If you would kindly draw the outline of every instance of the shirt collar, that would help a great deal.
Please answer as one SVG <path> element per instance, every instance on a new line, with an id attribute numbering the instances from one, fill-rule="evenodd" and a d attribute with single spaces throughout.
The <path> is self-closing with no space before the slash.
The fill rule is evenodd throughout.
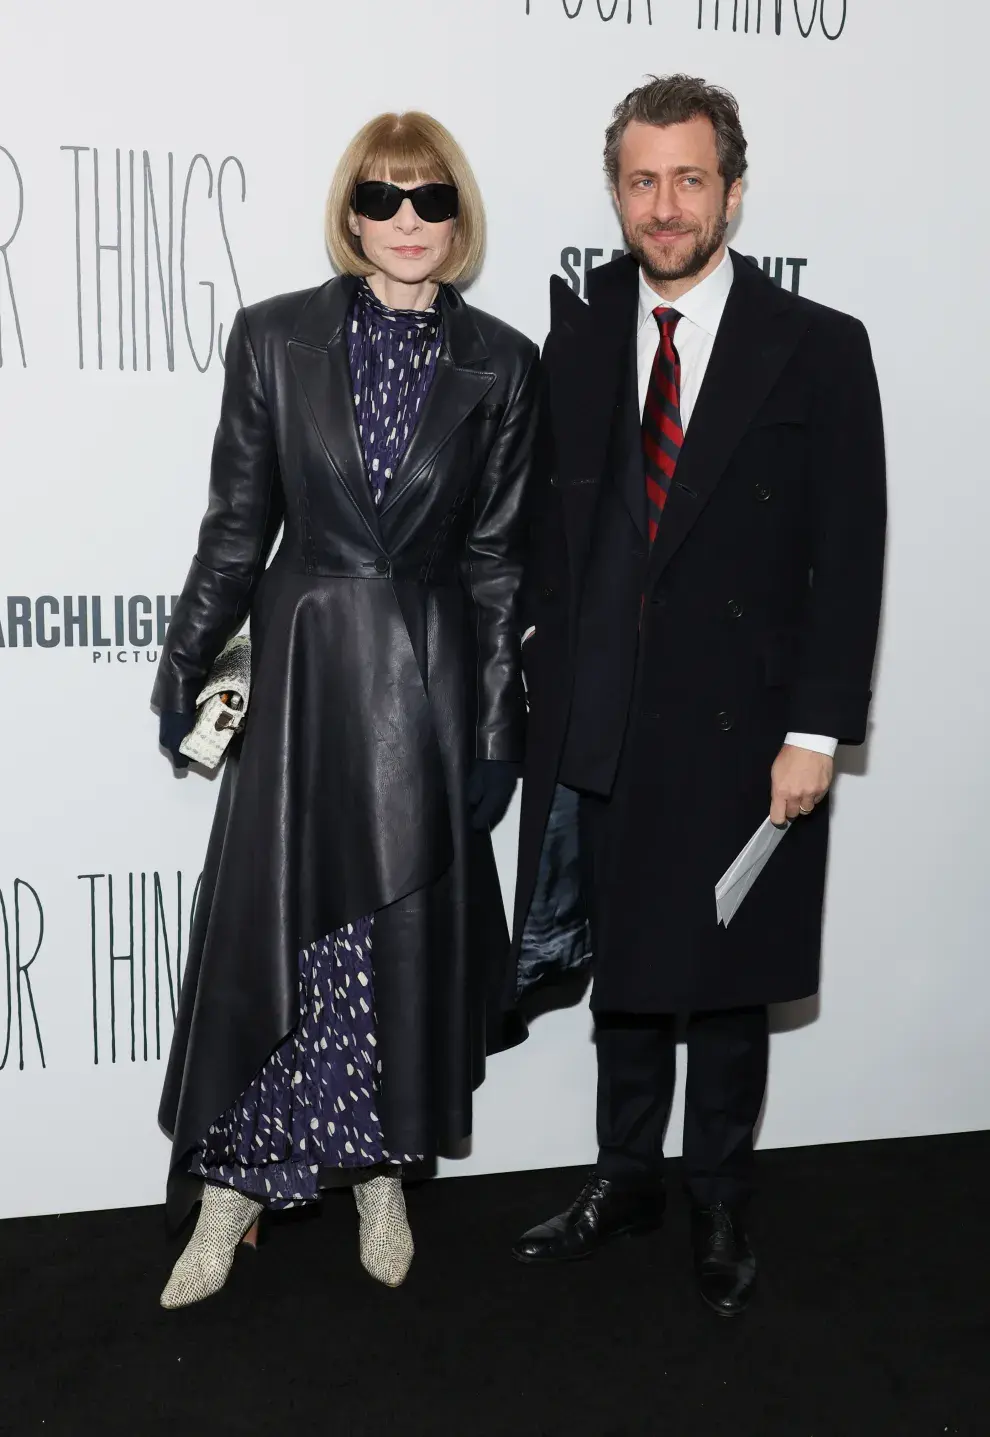
<path id="1" fill-rule="evenodd" d="M 640 269 L 639 274 L 639 327 L 641 331 L 648 323 L 654 323 L 653 312 L 659 306 L 676 308 L 677 312 L 714 338 L 717 332 L 733 281 L 734 274 L 731 256 L 727 248 L 722 260 L 714 271 L 671 305 L 653 290 Z"/>

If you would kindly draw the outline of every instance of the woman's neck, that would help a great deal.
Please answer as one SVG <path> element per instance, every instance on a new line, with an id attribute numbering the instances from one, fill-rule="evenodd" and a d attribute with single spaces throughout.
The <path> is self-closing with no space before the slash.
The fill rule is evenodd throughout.
<path id="1" fill-rule="evenodd" d="M 409 284 L 391 278 L 382 272 L 378 271 L 368 277 L 368 284 L 377 298 L 389 308 L 416 311 L 424 311 L 430 308 L 437 296 L 438 286 L 434 280 L 427 280 L 417 284 Z"/>

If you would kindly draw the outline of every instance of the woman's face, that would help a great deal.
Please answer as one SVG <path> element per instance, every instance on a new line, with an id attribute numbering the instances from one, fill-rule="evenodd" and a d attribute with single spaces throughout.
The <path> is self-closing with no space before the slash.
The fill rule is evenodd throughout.
<path id="1" fill-rule="evenodd" d="M 406 198 L 393 218 L 377 222 L 351 211 L 349 218 L 351 232 L 360 237 L 364 255 L 375 268 L 389 279 L 402 284 L 421 285 L 435 275 L 448 257 L 454 238 L 456 219 L 428 224 L 420 218 L 410 200 Z M 407 190 L 434 181 L 429 177 L 421 177 L 400 187 Z M 376 174 L 368 178 L 388 181 L 390 176 Z"/>

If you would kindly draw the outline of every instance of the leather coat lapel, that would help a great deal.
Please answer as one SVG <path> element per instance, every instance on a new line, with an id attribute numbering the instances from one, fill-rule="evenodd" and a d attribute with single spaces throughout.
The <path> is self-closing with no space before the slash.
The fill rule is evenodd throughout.
<path id="1" fill-rule="evenodd" d="M 734 280 L 719 328 L 706 374 L 677 465 L 676 472 L 650 561 L 649 584 L 655 582 L 688 534 L 720 480 L 751 419 L 766 398 L 795 347 L 806 322 L 797 307 L 791 307 L 759 270 L 733 251 Z"/>
<path id="2" fill-rule="evenodd" d="M 444 342 L 437 369 L 415 431 L 386 491 L 379 512 L 383 517 L 427 469 L 454 432 L 477 406 L 495 383 L 495 374 L 481 367 L 488 356 L 487 346 L 467 307 L 455 289 L 442 285 L 440 299 L 443 322 Z"/>
<path id="3" fill-rule="evenodd" d="M 353 279 L 346 277 L 331 282 L 319 290 L 308 305 L 288 346 L 291 363 L 305 394 L 306 403 L 330 464 L 376 540 L 380 540 L 378 517 L 367 476 L 358 432 L 346 338 L 346 320 L 356 284 Z"/>

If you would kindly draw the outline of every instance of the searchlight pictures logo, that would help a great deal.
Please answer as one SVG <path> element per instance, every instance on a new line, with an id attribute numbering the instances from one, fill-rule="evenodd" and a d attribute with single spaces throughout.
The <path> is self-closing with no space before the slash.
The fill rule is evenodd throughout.
<path id="1" fill-rule="evenodd" d="M 0 600 L 0 651 L 19 649 L 29 650 L 78 649 L 85 651 L 93 664 L 157 663 L 177 599 L 177 595 L 113 595 L 80 595 L 9 595 Z"/>
<path id="2" fill-rule="evenodd" d="M 562 249 L 560 257 L 560 273 L 574 291 L 583 298 L 587 298 L 588 276 L 592 269 L 605 262 L 621 258 L 627 251 L 617 247 L 609 253 L 599 247 L 566 246 Z M 767 256 L 759 257 L 748 254 L 747 259 L 762 270 L 765 275 L 778 287 L 785 288 L 795 294 L 800 294 L 803 275 L 808 266 L 808 259 L 803 257 Z"/>

